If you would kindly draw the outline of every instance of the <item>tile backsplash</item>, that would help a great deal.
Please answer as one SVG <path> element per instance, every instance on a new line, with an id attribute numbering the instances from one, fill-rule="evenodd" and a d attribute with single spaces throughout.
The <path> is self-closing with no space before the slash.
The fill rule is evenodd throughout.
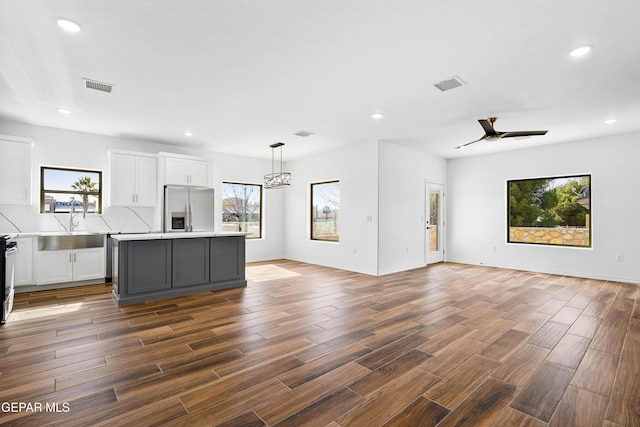
<path id="1" fill-rule="evenodd" d="M 155 217 L 155 209 L 150 208 L 109 207 L 105 209 L 103 214 L 87 214 L 84 219 L 81 212 L 73 218 L 77 225 L 73 230 L 80 231 L 105 232 L 117 233 L 157 231 L 160 227 L 159 222 Z M 56 214 L 42 214 L 35 212 L 32 206 L 18 205 L 0 205 L 0 234 L 14 233 L 55 232 L 61 232 L 68 231 L 69 223 L 69 215 L 64 213 Z"/>

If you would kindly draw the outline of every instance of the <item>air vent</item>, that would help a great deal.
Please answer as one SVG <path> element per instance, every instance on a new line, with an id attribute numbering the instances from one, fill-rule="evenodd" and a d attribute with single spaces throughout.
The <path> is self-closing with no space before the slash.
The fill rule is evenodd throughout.
<path id="1" fill-rule="evenodd" d="M 307 131 L 303 130 L 301 130 L 293 134 L 302 137 L 307 137 L 314 134 L 315 133 Z"/>
<path id="2" fill-rule="evenodd" d="M 433 85 L 434 86 L 440 90 L 444 92 L 445 91 L 456 88 L 466 84 L 466 83 L 456 76 L 454 76 L 450 78 L 442 81 Z"/>
<path id="3" fill-rule="evenodd" d="M 111 93 L 113 89 L 114 85 L 93 80 L 87 79 L 83 79 L 84 84 L 85 88 L 91 89 L 104 92 Z"/>

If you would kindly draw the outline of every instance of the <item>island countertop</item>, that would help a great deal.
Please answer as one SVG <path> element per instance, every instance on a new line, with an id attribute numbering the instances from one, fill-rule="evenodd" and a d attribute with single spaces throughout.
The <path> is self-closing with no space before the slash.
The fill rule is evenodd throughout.
<path id="1" fill-rule="evenodd" d="M 134 234 L 122 234 L 112 235 L 111 239 L 119 241 L 147 240 L 170 239 L 199 238 L 221 237 L 238 236 L 245 236 L 251 233 L 241 232 L 171 232 L 169 233 L 156 233 Z"/>

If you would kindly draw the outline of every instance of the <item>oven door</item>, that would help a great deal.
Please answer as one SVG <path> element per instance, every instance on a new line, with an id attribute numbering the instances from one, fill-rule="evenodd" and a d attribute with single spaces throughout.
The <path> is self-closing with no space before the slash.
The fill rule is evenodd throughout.
<path id="1" fill-rule="evenodd" d="M 4 296 L 3 297 L 2 323 L 5 323 L 12 309 L 15 290 L 15 262 L 17 250 L 16 246 L 6 248 L 4 255 L 5 259 Z"/>

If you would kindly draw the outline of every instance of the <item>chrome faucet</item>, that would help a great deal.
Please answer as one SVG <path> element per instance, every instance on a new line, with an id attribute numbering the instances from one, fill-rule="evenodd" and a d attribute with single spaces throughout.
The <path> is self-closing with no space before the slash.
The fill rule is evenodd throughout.
<path id="1" fill-rule="evenodd" d="M 75 199 L 76 198 L 72 197 L 70 198 L 71 204 L 69 219 L 69 232 L 73 232 L 74 230 L 74 226 L 78 225 L 73 220 L 75 216 Z"/>

